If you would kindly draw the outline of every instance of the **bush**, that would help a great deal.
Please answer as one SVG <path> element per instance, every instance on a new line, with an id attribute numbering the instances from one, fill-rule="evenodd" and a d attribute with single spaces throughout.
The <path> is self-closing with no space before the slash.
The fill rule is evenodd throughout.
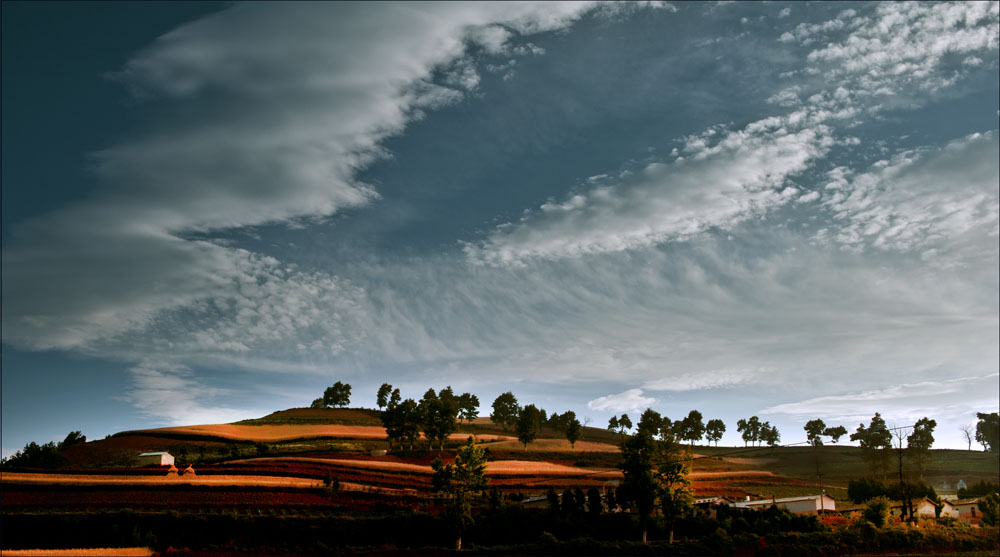
<path id="1" fill-rule="evenodd" d="M 861 515 L 861 520 L 865 522 L 869 522 L 877 528 L 881 528 L 888 524 L 890 509 L 890 501 L 885 497 L 877 497 L 869 500 Z"/>

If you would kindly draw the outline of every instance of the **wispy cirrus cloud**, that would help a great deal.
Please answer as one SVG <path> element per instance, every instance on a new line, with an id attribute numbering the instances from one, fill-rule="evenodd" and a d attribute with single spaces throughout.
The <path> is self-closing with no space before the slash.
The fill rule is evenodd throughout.
<path id="1" fill-rule="evenodd" d="M 358 171 L 385 154 L 379 143 L 402 130 L 425 110 L 461 100 L 478 81 L 461 61 L 469 43 L 500 51 L 519 35 L 565 28 L 594 6 L 589 3 L 378 4 L 364 7 L 339 3 L 322 5 L 249 3 L 237 5 L 172 30 L 132 57 L 114 77 L 148 105 L 171 107 L 170 120 L 152 121 L 143 133 L 92 155 L 100 186 L 90 199 L 16 225 L 3 252 L 3 287 L 6 293 L 4 306 L 5 342 L 33 349 L 81 349 L 147 325 L 161 313 L 213 298 L 240 298 L 231 285 L 243 282 L 242 257 L 225 246 L 187 238 L 191 233 L 321 217 L 378 199 L 377 190 L 355 178 Z M 483 32 L 497 24 L 504 26 L 501 34 Z"/>
<path id="2" fill-rule="evenodd" d="M 914 421 L 927 415 L 942 421 L 967 423 L 972 417 L 969 410 L 992 412 L 997 410 L 996 393 L 1000 387 L 1000 374 L 964 377 L 937 381 L 927 381 L 915 383 L 905 383 L 878 389 L 812 398 L 802 401 L 772 406 L 760 411 L 765 414 L 783 414 L 803 418 L 820 418 L 843 421 L 869 420 L 875 412 L 880 412 L 887 419 L 906 421 Z"/>

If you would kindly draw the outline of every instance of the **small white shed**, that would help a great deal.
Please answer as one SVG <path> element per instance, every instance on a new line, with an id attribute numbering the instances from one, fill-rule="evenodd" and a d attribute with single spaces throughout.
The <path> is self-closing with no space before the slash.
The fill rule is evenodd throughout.
<path id="1" fill-rule="evenodd" d="M 138 459 L 140 466 L 169 466 L 174 465 L 174 457 L 167 452 L 147 452 L 139 455 Z"/>

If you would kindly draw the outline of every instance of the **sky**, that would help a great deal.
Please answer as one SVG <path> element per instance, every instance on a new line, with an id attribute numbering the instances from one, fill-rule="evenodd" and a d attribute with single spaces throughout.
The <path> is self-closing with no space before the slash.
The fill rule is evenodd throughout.
<path id="1" fill-rule="evenodd" d="M 936 447 L 966 448 L 959 428 L 1000 407 L 1000 6 L 997 2 L 920 4 L 832 3 L 51 3 L 2 3 L 2 449 L 7 456 L 29 441 L 61 440 L 72 429 L 96 439 L 123 429 L 232 421 L 308 404 L 336 380 L 353 385 L 352 406 L 374 407 L 377 387 L 387 381 L 414 399 L 430 388 L 476 393 L 485 417 L 494 398 L 505 390 L 552 413 L 573 410 L 593 426 L 650 407 L 676 420 L 694 409 L 728 424 L 723 444 L 742 445 L 735 421 L 755 415 L 779 427 L 783 443 L 803 442 L 805 422 L 816 417 L 852 431 L 879 411 L 890 425 L 909 425 L 924 415 L 937 420 Z"/>

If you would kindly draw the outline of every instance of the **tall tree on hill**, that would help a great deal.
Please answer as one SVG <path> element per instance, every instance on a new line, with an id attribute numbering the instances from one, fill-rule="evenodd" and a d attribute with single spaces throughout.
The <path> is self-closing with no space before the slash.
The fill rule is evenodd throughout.
<path id="1" fill-rule="evenodd" d="M 471 436 L 457 453 L 454 463 L 446 465 L 438 458 L 432 464 L 433 471 L 432 485 L 435 492 L 442 494 L 446 497 L 445 514 L 457 532 L 456 549 L 460 550 L 462 546 L 462 534 L 473 523 L 472 506 L 476 500 L 482 498 L 488 485 L 486 474 L 486 458 L 484 449 L 474 445 Z"/>
<path id="2" fill-rule="evenodd" d="M 681 421 L 683 434 L 679 439 L 685 440 L 690 442 L 690 449 L 693 451 L 694 442 L 701 439 L 705 432 L 705 426 L 702 414 L 696 410 L 691 410 L 688 415 Z"/>
<path id="3" fill-rule="evenodd" d="M 930 449 L 934 441 L 933 431 L 936 427 L 936 421 L 925 417 L 915 422 L 912 432 L 907 438 L 907 457 L 913 461 L 916 465 L 922 479 L 926 468 L 927 461 L 930 455 Z"/>
<path id="4" fill-rule="evenodd" d="M 612 416 L 609 420 L 607 429 L 612 432 L 617 432 L 619 428 L 618 420 L 617 416 Z"/>
<path id="5" fill-rule="evenodd" d="M 810 444 L 815 447 L 819 447 L 824 444 L 822 437 L 826 428 L 825 422 L 821 419 L 814 419 L 807 422 L 804 427 L 807 434 L 807 439 Z"/>
<path id="6" fill-rule="evenodd" d="M 772 426 L 769 422 L 765 421 L 761 426 L 760 431 L 760 435 L 761 441 L 765 442 L 772 449 L 777 446 L 781 438 L 779 430 L 774 426 Z"/>
<path id="7" fill-rule="evenodd" d="M 460 419 L 466 420 L 471 423 L 475 419 L 477 418 L 479 413 L 478 409 L 480 404 L 478 397 L 476 395 L 468 393 L 464 393 L 458 398 L 459 412 Z"/>
<path id="8" fill-rule="evenodd" d="M 862 457 L 868 466 L 871 473 L 876 476 L 880 471 L 883 477 L 887 474 L 892 457 L 892 436 L 880 414 L 876 413 L 867 428 L 861 423 L 855 433 L 851 434 L 850 439 L 858 442 L 862 450 Z"/>
<path id="9" fill-rule="evenodd" d="M 429 443 L 429 447 L 433 447 L 434 440 L 438 442 L 439 450 L 443 451 L 443 446 L 446 439 L 456 428 L 456 420 L 459 410 L 458 401 L 449 385 L 438 394 L 432 389 L 428 389 L 419 405 L 420 413 L 423 423 L 423 432 Z"/>
<path id="10" fill-rule="evenodd" d="M 823 435 L 831 437 L 831 442 L 835 444 L 839 441 L 839 439 L 848 434 L 847 430 L 844 426 L 841 425 L 833 427 L 828 427 L 823 431 Z"/>
<path id="11" fill-rule="evenodd" d="M 1000 451 L 1000 414 L 995 412 L 991 413 L 976 413 L 978 420 L 976 427 L 976 441 L 982 445 L 986 451 L 991 453 Z"/>
<path id="12" fill-rule="evenodd" d="M 324 391 L 323 400 L 323 404 L 327 407 L 346 407 L 350 402 L 350 397 L 352 388 L 351 385 L 338 381 Z"/>
<path id="13" fill-rule="evenodd" d="M 520 407 L 519 407 L 517 399 L 511 392 L 505 392 L 498 396 L 494 401 L 492 405 L 493 411 L 490 418 L 495 424 L 501 426 L 505 431 L 509 427 L 516 424 Z"/>
<path id="14" fill-rule="evenodd" d="M 580 439 L 582 428 L 581 423 L 574 415 L 570 420 L 565 431 L 566 438 L 571 444 L 571 448 L 575 451 L 575 443 Z"/>
<path id="15" fill-rule="evenodd" d="M 962 426 L 961 425 L 960 430 L 967 442 L 967 451 L 971 451 L 971 444 L 975 438 L 975 430 L 970 424 L 966 424 Z"/>
<path id="16" fill-rule="evenodd" d="M 536 406 L 532 404 L 526 406 L 520 410 L 517 421 L 517 432 L 518 440 L 524 444 L 524 448 L 526 451 L 527 444 L 535 440 L 537 437 L 541 422 L 541 413 Z"/>
<path id="17" fill-rule="evenodd" d="M 632 429 L 633 425 L 631 420 L 627 413 L 623 413 L 618 419 L 618 423 L 621 433 L 626 433 Z"/>
<path id="18" fill-rule="evenodd" d="M 383 409 L 387 407 L 389 403 L 389 398 L 392 392 L 392 386 L 387 383 L 383 383 L 380 387 L 377 393 L 377 405 L 379 409 Z"/>
<path id="19" fill-rule="evenodd" d="M 640 417 L 636 434 L 647 435 L 651 438 L 655 439 L 659 436 L 664 425 L 664 418 L 657 412 L 648 407 Z M 665 421 L 669 422 L 669 418 Z"/>
<path id="20" fill-rule="evenodd" d="M 748 443 L 760 441 L 760 422 L 758 416 L 753 416 L 748 419 L 740 419 L 738 422 L 738 431 L 741 432 L 741 437 L 745 443 L 745 447 Z"/>
<path id="21" fill-rule="evenodd" d="M 712 419 L 707 422 L 706 427 L 706 432 L 705 437 L 708 442 L 714 442 L 717 448 L 718 443 L 722 438 L 726 430 L 725 423 L 720 419 Z"/>

